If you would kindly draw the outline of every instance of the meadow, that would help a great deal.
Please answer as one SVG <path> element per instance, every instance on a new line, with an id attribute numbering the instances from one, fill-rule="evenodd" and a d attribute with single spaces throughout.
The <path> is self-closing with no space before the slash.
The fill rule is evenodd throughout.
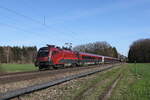
<path id="1" fill-rule="evenodd" d="M 109 100 L 150 100 L 150 64 L 146 63 L 139 63 L 135 64 L 133 63 L 131 64 L 126 64 L 119 66 L 121 67 L 114 68 L 108 71 L 100 73 L 98 73 L 82 79 L 83 78 L 76 80 L 76 82 L 75 83 L 71 83 L 63 87 L 62 87 L 60 91 L 64 90 L 62 96 L 59 97 L 62 98 L 65 100 L 99 100 L 102 95 L 105 94 L 109 86 L 112 85 L 114 79 L 115 80 L 119 74 L 121 77 L 114 88 L 113 89 L 111 94 L 110 95 Z"/>
<path id="2" fill-rule="evenodd" d="M 126 70 L 124 70 L 123 75 L 123 76 L 119 82 L 118 83 L 116 87 L 113 92 L 112 96 L 111 96 L 110 100 L 150 100 L 150 64 L 145 64 L 147 63 L 140 64 L 141 63 L 137 64 L 128 64 Z"/>
<path id="3" fill-rule="evenodd" d="M 39 69 L 33 65 L 35 64 L 0 64 L 0 72 L 18 72 L 29 71 L 33 71 Z"/>

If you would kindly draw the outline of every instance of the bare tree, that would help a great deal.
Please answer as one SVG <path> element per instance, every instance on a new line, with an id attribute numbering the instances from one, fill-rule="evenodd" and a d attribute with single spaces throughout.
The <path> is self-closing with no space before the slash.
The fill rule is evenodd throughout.
<path id="1" fill-rule="evenodd" d="M 77 46 L 73 48 L 75 51 L 84 52 L 92 53 L 101 55 L 108 56 L 116 57 L 117 59 L 118 55 L 116 48 L 111 46 L 111 45 L 104 41 L 102 42 L 97 42 L 85 44 Z"/>

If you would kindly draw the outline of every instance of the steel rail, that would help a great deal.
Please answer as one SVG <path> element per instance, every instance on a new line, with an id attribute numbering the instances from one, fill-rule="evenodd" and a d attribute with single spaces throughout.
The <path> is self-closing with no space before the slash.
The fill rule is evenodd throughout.
<path id="1" fill-rule="evenodd" d="M 11 91 L 9 91 L 5 93 L 0 94 L 0 100 L 9 100 L 13 98 L 18 97 L 25 94 L 31 93 L 35 91 L 41 90 L 49 87 L 63 83 L 67 81 L 68 81 L 79 78 L 94 74 L 100 72 L 105 71 L 109 69 L 110 69 L 115 66 L 119 66 L 117 65 L 109 65 L 111 66 L 103 69 L 102 69 L 85 72 L 83 72 L 79 74 L 69 76 L 62 78 L 52 81 L 41 84 L 31 86 L 15 90 Z"/>
<path id="2" fill-rule="evenodd" d="M 90 69 L 98 67 L 102 67 L 105 65 L 98 66 L 100 65 L 94 65 L 96 66 L 92 66 L 80 67 L 76 67 L 68 68 L 70 67 L 56 70 L 54 70 L 41 71 L 30 73 L 32 72 L 28 73 L 24 73 L 18 74 L 8 75 L 0 76 L 0 86 L 2 84 L 14 82 L 25 80 L 33 79 L 46 76 L 49 75 L 54 75 L 58 73 L 63 73 L 71 71 L 70 72 L 76 71 L 81 69 L 85 70 L 83 69 L 88 69 L 92 68 Z M 106 66 L 108 66 L 107 64 Z"/>

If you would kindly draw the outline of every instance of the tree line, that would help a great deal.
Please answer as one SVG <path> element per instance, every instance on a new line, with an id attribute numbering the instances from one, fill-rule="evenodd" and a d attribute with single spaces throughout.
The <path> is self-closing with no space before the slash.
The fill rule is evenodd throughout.
<path id="1" fill-rule="evenodd" d="M 105 56 L 108 56 L 118 58 L 118 52 L 116 48 L 111 46 L 109 43 L 105 42 L 93 42 L 95 43 L 91 43 L 80 45 L 79 45 L 73 48 L 73 50 L 77 51 L 90 53 L 97 54 Z"/>
<path id="2" fill-rule="evenodd" d="M 128 61 L 134 63 L 132 62 L 146 63 L 150 62 L 150 39 L 142 39 L 138 40 L 132 43 L 132 45 L 130 47 L 128 54 Z"/>
<path id="3" fill-rule="evenodd" d="M 23 47 L 15 46 L 14 47 L 8 46 L 0 46 L 0 63 L 18 63 L 22 64 L 27 63 L 33 63 L 35 59 L 37 52 L 37 47 L 35 46 L 21 46 Z M 109 43 L 105 42 L 93 42 L 95 43 L 91 43 L 80 45 L 79 45 L 73 48 L 73 50 L 77 51 L 90 53 L 97 54 L 105 56 L 109 56 L 113 57 L 118 58 L 120 54 L 118 53 L 116 48 L 111 46 Z"/>
<path id="4" fill-rule="evenodd" d="M 10 46 L 0 46 L 0 63 L 21 63 L 19 64 L 28 63 L 32 63 L 34 62 L 37 51 L 37 48 L 34 46 L 29 46 L 31 47 L 25 46 L 21 47 L 17 46 L 12 47 Z"/>

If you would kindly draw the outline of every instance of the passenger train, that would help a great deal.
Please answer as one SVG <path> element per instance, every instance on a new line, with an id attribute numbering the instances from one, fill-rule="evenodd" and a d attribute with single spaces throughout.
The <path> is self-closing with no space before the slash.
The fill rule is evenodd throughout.
<path id="1" fill-rule="evenodd" d="M 74 66 L 72 67 L 80 66 L 86 64 L 96 64 L 109 63 L 113 63 L 120 62 L 120 60 L 116 58 L 105 56 L 99 55 L 88 53 L 74 51 L 70 49 L 57 47 L 53 45 L 48 45 L 45 47 L 43 47 L 39 49 L 37 55 L 35 63 L 35 66 L 39 67 L 39 70 L 46 69 L 48 69 L 52 67 L 55 68 L 63 67 L 68 66 Z"/>

